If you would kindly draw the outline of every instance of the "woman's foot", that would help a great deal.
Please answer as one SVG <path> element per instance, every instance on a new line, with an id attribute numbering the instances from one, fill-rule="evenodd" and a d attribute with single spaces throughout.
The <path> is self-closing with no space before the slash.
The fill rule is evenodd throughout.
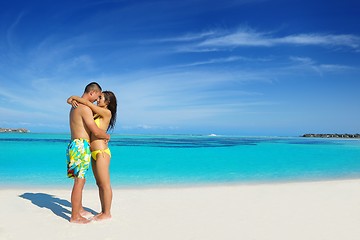
<path id="1" fill-rule="evenodd" d="M 80 215 L 85 218 L 88 219 L 92 218 L 93 216 L 94 218 L 94 214 L 92 214 L 92 213 L 85 210 L 81 210 L 83 211 L 80 211 Z"/>
<path id="2" fill-rule="evenodd" d="M 92 220 L 96 221 L 100 221 L 107 220 L 111 219 L 111 214 L 99 213 L 101 214 L 99 214 L 92 218 Z"/>

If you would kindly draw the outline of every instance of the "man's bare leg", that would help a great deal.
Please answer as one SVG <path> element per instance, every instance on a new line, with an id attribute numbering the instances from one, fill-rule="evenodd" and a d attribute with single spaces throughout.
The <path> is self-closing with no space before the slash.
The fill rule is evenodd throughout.
<path id="1" fill-rule="evenodd" d="M 77 223 L 82 224 L 89 223 L 90 221 L 82 216 L 80 212 L 85 211 L 82 206 L 82 193 L 85 183 L 85 179 L 83 179 L 75 178 L 74 183 L 74 184 L 71 195 L 72 212 L 70 220 L 71 223 Z"/>

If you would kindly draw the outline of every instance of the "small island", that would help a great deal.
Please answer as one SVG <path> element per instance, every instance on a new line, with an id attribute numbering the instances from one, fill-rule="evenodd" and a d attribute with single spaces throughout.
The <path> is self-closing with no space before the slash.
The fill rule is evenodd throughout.
<path id="1" fill-rule="evenodd" d="M 302 137 L 306 137 L 321 138 L 360 138 L 360 134 L 316 134 L 308 133 L 310 134 L 306 134 L 302 135 Z"/>
<path id="2" fill-rule="evenodd" d="M 0 133 L 28 133 L 31 132 L 27 129 L 23 128 L 16 128 L 18 129 L 10 128 L 0 128 Z"/>

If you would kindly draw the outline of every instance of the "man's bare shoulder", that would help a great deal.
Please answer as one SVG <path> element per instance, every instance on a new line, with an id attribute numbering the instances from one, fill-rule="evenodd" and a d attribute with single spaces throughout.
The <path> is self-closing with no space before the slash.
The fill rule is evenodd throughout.
<path id="1" fill-rule="evenodd" d="M 87 106 L 82 104 L 78 104 L 80 105 L 77 107 L 79 111 L 79 113 L 83 119 L 93 119 L 93 113 L 91 109 Z"/>
<path id="2" fill-rule="evenodd" d="M 82 113 L 85 112 L 85 113 L 89 113 L 90 112 L 91 113 L 92 112 L 90 108 L 88 106 L 81 104 L 79 104 L 77 108 L 78 111 Z"/>

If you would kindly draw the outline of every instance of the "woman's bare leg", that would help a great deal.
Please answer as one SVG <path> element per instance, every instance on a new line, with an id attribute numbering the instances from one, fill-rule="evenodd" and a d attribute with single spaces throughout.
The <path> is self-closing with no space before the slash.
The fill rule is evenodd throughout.
<path id="1" fill-rule="evenodd" d="M 92 168 L 95 179 L 96 180 L 96 184 L 99 185 L 98 180 L 99 179 L 96 163 L 96 159 L 95 161 L 92 157 Z M 102 212 L 104 208 L 103 203 L 103 194 L 102 196 L 101 191 L 99 187 L 98 189 L 100 202 L 101 204 L 101 212 Z"/>
<path id="2" fill-rule="evenodd" d="M 99 153 L 97 156 L 97 160 L 93 160 L 93 166 L 94 174 L 99 190 L 99 194 L 101 205 L 101 209 L 102 207 L 101 213 L 94 217 L 95 220 L 102 220 L 111 218 L 111 212 L 110 212 L 112 200 L 112 191 L 110 181 L 109 164 L 110 166 L 110 157 L 108 154 L 104 153 Z"/>

